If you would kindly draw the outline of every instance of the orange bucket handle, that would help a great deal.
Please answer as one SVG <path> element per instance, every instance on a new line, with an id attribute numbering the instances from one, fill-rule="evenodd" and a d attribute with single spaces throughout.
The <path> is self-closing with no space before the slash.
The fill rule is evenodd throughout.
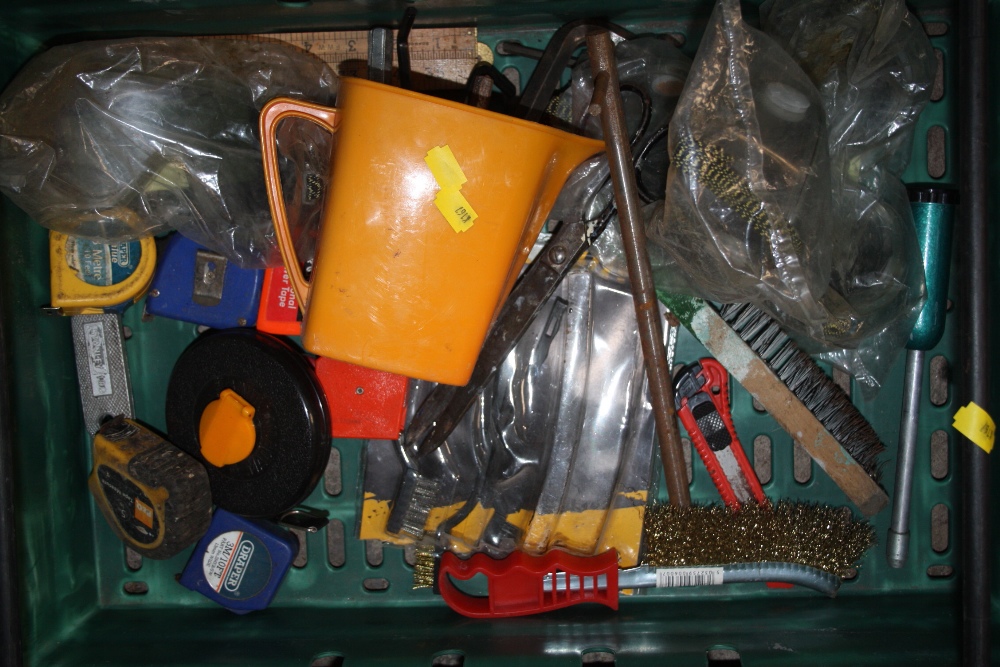
<path id="1" fill-rule="evenodd" d="M 260 130 L 265 178 L 270 209 L 276 232 L 276 238 L 291 286 L 298 300 L 300 310 L 305 313 L 310 287 L 296 257 L 288 222 L 281 186 L 277 155 L 276 131 L 278 122 L 287 118 L 297 118 L 312 121 L 333 134 L 338 130 L 340 113 L 337 109 L 288 98 L 276 98 L 266 104 L 260 114 Z"/>

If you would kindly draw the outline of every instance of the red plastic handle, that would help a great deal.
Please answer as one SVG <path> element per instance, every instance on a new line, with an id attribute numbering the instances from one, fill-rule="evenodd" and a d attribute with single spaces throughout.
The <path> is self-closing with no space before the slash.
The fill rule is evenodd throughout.
<path id="1" fill-rule="evenodd" d="M 614 609 L 618 609 L 618 553 L 613 550 L 593 557 L 579 557 L 560 551 L 552 551 L 540 557 L 517 552 L 501 560 L 491 558 L 485 554 L 476 554 L 465 560 L 448 551 L 441 555 L 436 584 L 441 595 L 453 610 L 467 617 L 478 618 L 510 617 L 535 614 L 587 602 L 599 603 Z M 484 597 L 470 595 L 458 589 L 452 580 L 468 580 L 478 574 L 484 574 L 488 581 L 488 595 Z M 545 591 L 545 575 L 551 575 L 551 581 L 572 582 L 569 586 L 551 586 Z M 598 577 L 604 575 L 605 586 L 598 587 Z"/>
<path id="2" fill-rule="evenodd" d="M 756 502 L 761 505 L 768 505 L 769 501 L 764 492 L 755 472 L 744 451 L 738 437 L 732 420 L 729 396 L 729 376 L 722 364 L 712 358 L 702 358 L 697 362 L 701 369 L 698 373 L 705 381 L 701 391 L 706 393 L 710 398 L 728 431 L 731 439 L 730 449 Z M 740 503 L 688 406 L 688 398 L 683 398 L 678 416 L 691 437 L 697 451 L 726 505 L 733 508 L 738 508 Z"/>

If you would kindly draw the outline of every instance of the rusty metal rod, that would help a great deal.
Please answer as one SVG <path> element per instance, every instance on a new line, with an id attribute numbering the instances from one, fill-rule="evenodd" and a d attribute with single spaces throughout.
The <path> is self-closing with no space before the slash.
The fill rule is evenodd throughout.
<path id="1" fill-rule="evenodd" d="M 627 128 L 625 122 L 612 40 L 606 29 L 587 34 L 587 46 L 595 83 L 594 111 L 600 112 L 627 265 L 634 301 L 654 412 L 657 433 L 670 504 L 683 507 L 691 504 L 682 444 L 676 416 L 670 371 L 666 355 L 661 317 L 648 254 Z"/>

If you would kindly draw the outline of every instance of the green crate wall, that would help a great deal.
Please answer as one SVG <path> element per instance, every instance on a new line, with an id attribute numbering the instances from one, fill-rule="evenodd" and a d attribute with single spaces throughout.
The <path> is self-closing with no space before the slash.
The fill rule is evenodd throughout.
<path id="1" fill-rule="evenodd" d="M 144 561 L 137 572 L 128 568 L 123 549 L 92 504 L 85 484 L 91 456 L 80 413 L 68 320 L 42 316 L 38 308 L 48 300 L 47 234 L 4 198 L 0 228 L 0 287 L 11 409 L 10 423 L 23 653 L 27 665 L 358 665 L 503 664 L 573 665 L 612 657 L 618 665 L 706 665 L 709 648 L 727 647 L 739 652 L 743 665 L 940 665 L 957 663 L 960 639 L 958 437 L 950 428 L 958 370 L 954 308 L 943 341 L 926 358 L 943 357 L 951 371 L 948 399 L 941 405 L 930 404 L 926 390 L 920 430 L 910 561 L 902 571 L 887 568 L 882 543 L 872 550 L 835 601 L 804 591 L 771 590 L 755 585 L 663 591 L 626 600 L 618 613 L 601 608 L 576 608 L 540 617 L 491 622 L 471 621 L 451 613 L 431 592 L 410 590 L 410 568 L 399 549 L 378 550 L 354 539 L 361 441 L 334 440 L 341 462 L 340 493 L 330 494 L 322 483 L 307 503 L 327 510 L 346 530 L 343 564 L 330 564 L 326 530 L 308 537 L 308 565 L 291 570 L 271 609 L 241 617 L 225 611 L 175 583 L 188 553 L 164 562 Z M 397 21 L 408 2 L 245 2 L 188 0 L 156 2 L 8 2 L 0 19 L 0 81 L 7 82 L 31 55 L 50 45 L 91 38 L 151 34 L 214 34 L 363 28 Z M 458 3 L 439 0 L 416 3 L 419 25 L 477 25 L 480 41 L 492 46 L 507 37 L 540 47 L 561 22 L 599 14 L 632 27 L 684 35 L 686 52 L 693 53 L 712 6 L 706 1 L 604 3 L 559 1 Z M 162 430 L 165 384 L 174 360 L 196 335 L 194 326 L 158 318 L 144 323 L 136 306 L 125 317 L 133 334 L 127 345 L 139 418 Z M 907 181 L 928 181 L 926 137 L 930 127 L 943 127 L 945 172 L 939 182 L 957 182 L 957 31 L 947 4 L 926 3 L 915 8 L 923 20 L 945 25 L 946 31 L 931 38 L 945 63 L 944 98 L 930 104 L 921 119 Z M 838 489 L 816 468 L 804 484 L 794 480 L 791 440 L 737 386 L 732 397 L 737 428 L 748 451 L 759 435 L 771 439 L 773 475 L 765 489 L 770 496 L 845 503 Z M 876 401 L 855 399 L 892 450 L 898 430 L 903 365 L 899 362 Z M 929 475 L 930 441 L 935 430 L 949 434 L 948 475 L 939 481 Z M 931 510 L 940 504 L 949 511 L 948 547 L 939 554 L 930 545 Z M 696 500 L 713 501 L 715 490 L 696 457 L 692 493 Z M 677 362 L 689 362 L 705 353 L 698 343 L 683 335 Z M 498 68 L 516 67 L 525 81 L 531 70 L 530 60 L 497 57 Z M 882 540 L 888 525 L 888 508 L 874 522 Z M 884 479 L 891 495 L 894 466 L 890 455 Z M 952 567 L 951 576 L 928 576 L 930 567 Z M 952 300 L 959 309 L 963 299 L 952 280 Z M 993 597 L 994 620 L 1000 615 L 996 586 Z M 990 25 L 1000 29 L 995 2 Z M 140 581 L 146 593 L 130 593 Z"/>

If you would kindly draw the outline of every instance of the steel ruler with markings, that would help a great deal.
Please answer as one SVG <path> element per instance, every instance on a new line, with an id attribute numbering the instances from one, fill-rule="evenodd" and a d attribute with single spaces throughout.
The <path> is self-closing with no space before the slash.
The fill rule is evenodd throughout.
<path id="1" fill-rule="evenodd" d="M 492 59 L 492 52 L 477 43 L 477 31 L 475 27 L 453 27 L 449 28 L 415 28 L 410 32 L 409 50 L 415 87 L 419 90 L 449 88 L 464 85 L 473 66 L 482 58 Z M 256 41 L 283 41 L 294 45 L 322 59 L 340 75 L 365 77 L 367 68 L 368 30 L 304 32 L 245 35 L 239 37 Z M 398 67 L 396 54 L 393 48 L 393 66 Z"/>

